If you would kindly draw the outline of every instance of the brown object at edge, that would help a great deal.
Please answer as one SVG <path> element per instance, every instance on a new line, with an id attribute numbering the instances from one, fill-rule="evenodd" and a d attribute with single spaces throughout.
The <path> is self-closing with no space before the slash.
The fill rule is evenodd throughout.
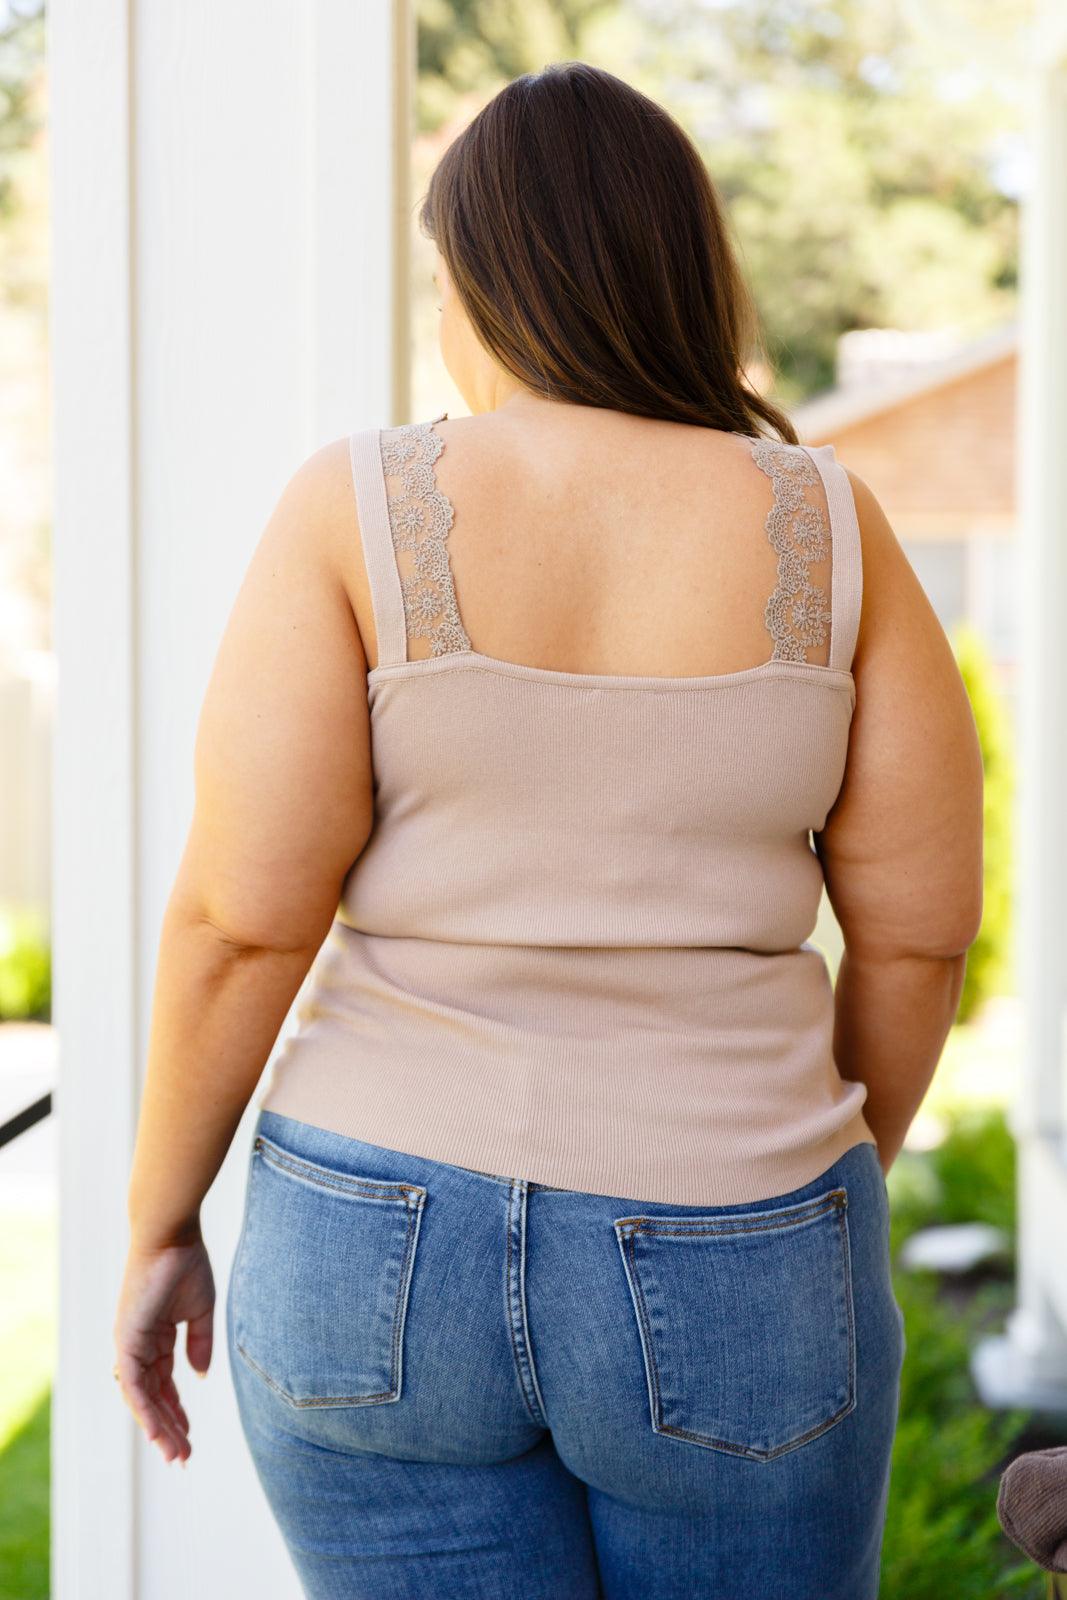
<path id="1" fill-rule="evenodd" d="M 1008 1538 L 1054 1577 L 1049 1591 L 1053 1597 L 1067 1596 L 1067 1583 L 1061 1583 L 1054 1575 L 1067 1574 L 1067 1444 L 1025 1453 L 1012 1461 L 1001 1476 L 996 1505 L 998 1518 Z"/>

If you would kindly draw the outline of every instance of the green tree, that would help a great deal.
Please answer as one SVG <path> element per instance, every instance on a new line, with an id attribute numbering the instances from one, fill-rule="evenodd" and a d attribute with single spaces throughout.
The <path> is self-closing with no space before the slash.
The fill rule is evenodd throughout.
<path id="1" fill-rule="evenodd" d="M 44 9 L 41 0 L 27 0 L 21 5 L 9 0 L 0 0 L 0 224 L 8 218 L 15 204 L 15 187 L 12 174 L 12 158 L 26 147 L 40 127 L 40 114 L 33 104 L 34 82 L 44 56 Z"/>
<path id="2" fill-rule="evenodd" d="M 459 98 L 471 95 L 488 97 L 506 82 L 555 60 L 572 58 L 583 53 L 585 27 L 593 18 L 618 11 L 617 0 L 419 0 L 417 11 L 418 88 L 417 107 L 419 128 L 430 131 L 453 115 Z"/>
<path id="3" fill-rule="evenodd" d="M 979 936 L 968 952 L 966 972 L 957 1021 L 969 1021 L 987 998 L 1012 984 L 1015 768 L 1010 727 L 988 649 L 981 635 L 969 624 L 960 624 L 951 632 L 952 647 L 971 703 L 981 748 L 984 776 L 984 907 Z"/>

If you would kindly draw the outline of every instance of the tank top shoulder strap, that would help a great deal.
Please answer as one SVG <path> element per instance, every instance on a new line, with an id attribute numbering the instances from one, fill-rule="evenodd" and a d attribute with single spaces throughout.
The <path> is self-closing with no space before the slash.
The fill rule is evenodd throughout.
<path id="1" fill-rule="evenodd" d="M 829 628 L 828 668 L 850 671 L 859 625 L 862 582 L 859 527 L 851 485 L 844 469 L 836 460 L 833 444 L 810 446 L 768 437 L 745 435 L 756 463 L 773 482 L 773 504 L 765 522 L 768 536 L 779 557 L 777 586 L 767 602 L 765 616 L 774 644 L 772 659 L 807 662 L 809 649 L 825 645 Z M 810 567 L 829 561 L 829 589 L 814 581 Z"/>
<path id="2" fill-rule="evenodd" d="M 445 445 L 433 426 L 448 417 L 445 411 L 429 421 L 359 431 L 350 438 L 352 474 L 378 643 L 378 666 L 399 664 L 409 660 L 408 639 L 415 636 L 428 638 L 431 655 L 472 649 L 457 608 L 446 541 L 454 517 L 451 502 L 437 487 L 434 464 Z M 402 570 L 399 559 L 403 551 L 410 556 L 408 567 Z"/>
<path id="3" fill-rule="evenodd" d="M 824 489 L 830 526 L 832 548 L 829 667 L 842 670 L 851 670 L 860 619 L 862 592 L 862 562 L 859 523 L 851 483 L 842 465 L 837 461 L 833 444 L 828 443 L 820 446 L 801 446 L 814 463 L 820 475 Z"/>
<path id="4" fill-rule="evenodd" d="M 352 477 L 363 554 L 371 595 L 377 644 L 377 666 L 392 665 L 406 660 L 406 632 L 402 589 L 393 546 L 387 494 L 381 459 L 381 429 L 374 427 L 353 432 L 349 440 Z"/>

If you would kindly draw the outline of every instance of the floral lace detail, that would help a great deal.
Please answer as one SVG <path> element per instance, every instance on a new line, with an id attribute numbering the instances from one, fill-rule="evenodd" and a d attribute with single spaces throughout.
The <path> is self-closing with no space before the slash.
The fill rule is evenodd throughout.
<path id="1" fill-rule="evenodd" d="M 399 560 L 400 552 L 411 552 L 411 570 L 399 572 L 408 637 L 427 637 L 432 656 L 473 648 L 458 613 L 446 542 L 454 517 L 451 501 L 437 489 L 433 466 L 445 445 L 430 422 L 416 422 L 380 432 L 383 473 L 399 481 L 399 488 L 386 491 L 392 541 Z"/>
<path id="2" fill-rule="evenodd" d="M 826 590 L 809 582 L 809 564 L 824 559 L 831 552 L 827 510 L 806 498 L 806 487 L 821 484 L 820 473 L 805 449 L 761 436 L 752 447 L 752 455 L 757 465 L 773 479 L 774 503 L 764 525 L 771 543 L 778 554 L 778 583 L 765 608 L 765 622 L 774 642 L 771 660 L 806 662 L 806 649 L 824 643 L 831 617 Z"/>

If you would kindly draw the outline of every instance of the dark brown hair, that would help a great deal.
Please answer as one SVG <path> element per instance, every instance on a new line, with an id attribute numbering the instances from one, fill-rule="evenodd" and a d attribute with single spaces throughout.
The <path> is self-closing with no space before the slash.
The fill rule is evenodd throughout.
<path id="1" fill-rule="evenodd" d="M 766 423 L 784 440 L 798 442 L 788 416 L 748 386 L 744 377 L 745 358 L 757 335 L 757 311 L 737 264 L 722 202 L 693 142 L 664 108 L 616 76 L 582 61 L 563 61 L 514 79 L 493 98 L 449 146 L 433 173 L 418 216 L 421 230 L 437 244 L 473 328 L 486 349 L 528 388 L 547 398 L 758 436 Z"/>

